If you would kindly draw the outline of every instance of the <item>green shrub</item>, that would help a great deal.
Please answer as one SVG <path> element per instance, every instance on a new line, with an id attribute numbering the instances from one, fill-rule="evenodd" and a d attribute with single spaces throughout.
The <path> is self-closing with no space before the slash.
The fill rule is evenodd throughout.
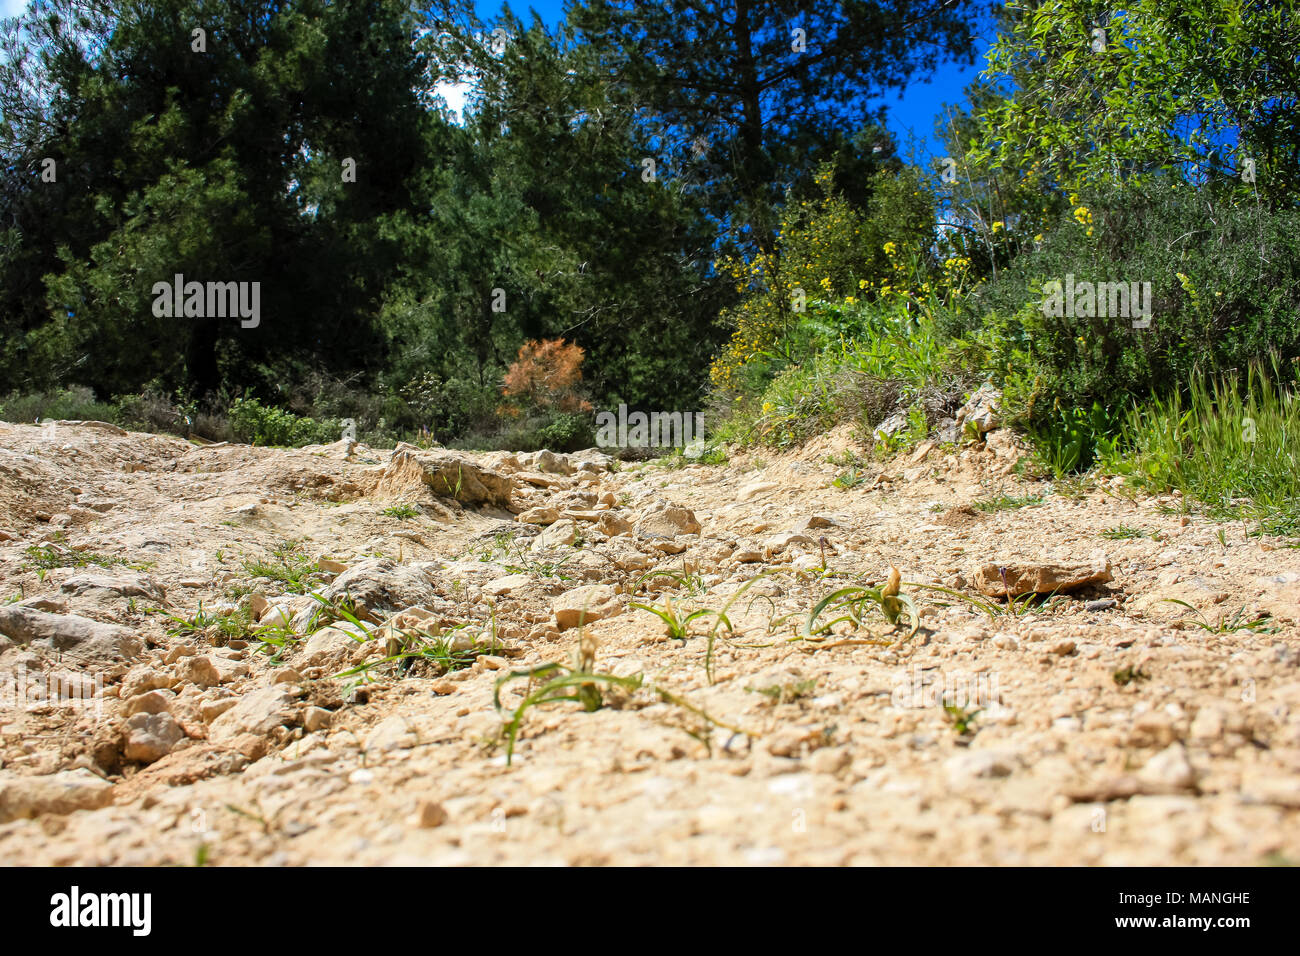
<path id="1" fill-rule="evenodd" d="M 118 410 L 111 404 L 98 401 L 91 389 L 83 386 L 73 386 L 56 391 L 45 391 L 26 394 L 12 393 L 0 401 L 0 420 L 18 423 L 32 423 L 42 419 L 65 420 L 89 420 L 118 422 Z"/>
<path id="2" fill-rule="evenodd" d="M 583 413 L 556 413 L 543 415 L 535 415 L 512 421 L 495 428 L 471 432 L 452 441 L 450 447 L 468 450 L 504 450 L 525 452 L 546 449 L 559 452 L 569 452 L 591 447 L 595 444 L 594 417 Z"/>
<path id="3" fill-rule="evenodd" d="M 986 360 L 983 352 L 963 339 L 947 340 L 939 332 L 930 301 L 918 310 L 917 303 L 896 300 L 835 305 L 818 303 L 801 329 L 806 359 L 785 369 L 770 382 L 759 399 L 738 404 L 718 437 L 724 440 L 786 447 L 800 443 L 842 422 L 852 422 L 865 439 L 888 417 L 899 412 L 906 416 L 905 428 L 881 441 L 885 451 L 913 444 L 942 419 L 952 414 L 978 380 L 980 367 Z"/>
<path id="4" fill-rule="evenodd" d="M 282 409 L 263 405 L 255 399 L 245 397 L 236 400 L 231 407 L 229 415 L 232 432 L 238 441 L 259 445 L 298 447 L 309 444 L 329 443 L 338 440 L 342 434 L 342 424 L 336 421 L 320 421 L 296 415 Z"/>
<path id="5" fill-rule="evenodd" d="M 1004 407 L 1014 422 L 1049 429 L 1063 411 L 1092 408 L 1095 402 L 1114 414 L 1134 399 L 1184 388 L 1199 375 L 1217 376 L 1265 359 L 1273 349 L 1290 358 L 1300 351 L 1300 210 L 1272 211 L 1216 198 L 1213 191 L 1159 184 L 1079 202 L 1037 249 L 1023 255 L 973 296 L 963 321 L 948 323 L 946 331 L 972 330 L 990 346 L 993 367 L 1004 385 Z M 1045 316 L 1042 307 L 1044 282 L 1063 279 L 1070 273 L 1079 281 L 1152 282 L 1151 327 L 1134 329 L 1131 317 Z"/>
<path id="6" fill-rule="evenodd" d="M 860 302 L 928 287 L 934 214 L 928 193 L 922 190 L 915 170 L 877 173 L 870 184 L 872 198 L 864 214 L 836 191 L 832 168 L 822 165 L 814 179 L 822 197 L 811 201 L 791 202 L 783 212 L 777 252 L 756 254 L 752 259 L 725 258 L 717 265 L 747 297 L 721 317 L 724 324 L 734 326 L 734 334 L 711 367 L 711 381 L 723 392 L 753 396 L 786 367 L 809 356 L 809 338 L 821 338 L 813 312 L 827 303 L 843 303 L 850 308 Z M 825 310 L 823 319 L 834 320 L 838 313 Z"/>

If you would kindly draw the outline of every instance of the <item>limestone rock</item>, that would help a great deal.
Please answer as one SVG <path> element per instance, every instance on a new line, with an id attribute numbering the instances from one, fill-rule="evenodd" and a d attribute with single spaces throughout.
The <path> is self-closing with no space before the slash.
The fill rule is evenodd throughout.
<path id="1" fill-rule="evenodd" d="M 106 806 L 112 801 L 113 785 L 85 768 L 38 776 L 18 776 L 6 771 L 0 771 L 0 824 L 17 819 L 32 819 L 42 815 L 64 815 L 80 810 L 92 810 Z"/>
<path id="2" fill-rule="evenodd" d="M 127 659 L 140 656 L 143 649 L 141 642 L 130 629 L 118 625 L 103 623 L 75 615 L 58 615 L 15 606 L 0 607 L 0 633 L 14 643 L 44 645 L 55 651 L 72 651 L 81 656 L 99 659 Z"/>
<path id="3" fill-rule="evenodd" d="M 530 550 L 535 551 L 541 551 L 557 547 L 574 545 L 578 539 L 579 532 L 576 521 L 569 519 L 563 519 L 551 525 L 533 539 Z"/>
<path id="4" fill-rule="evenodd" d="M 210 739 L 215 742 L 233 741 L 241 735 L 246 733 L 264 737 L 277 727 L 292 722 L 294 713 L 294 700 L 283 685 L 272 685 L 255 689 L 244 695 L 235 706 L 215 720 L 211 726 Z"/>
<path id="5" fill-rule="evenodd" d="M 967 750 L 947 759 L 944 765 L 950 784 L 955 787 L 980 779 L 997 778 L 1010 776 L 1016 769 L 1018 762 L 1015 754 L 1008 751 L 989 749 Z"/>
<path id="6" fill-rule="evenodd" d="M 558 510 L 548 506 L 538 506 L 526 510 L 516 516 L 516 522 L 546 526 L 554 524 L 560 517 Z"/>
<path id="7" fill-rule="evenodd" d="M 408 497 L 411 492 L 426 487 L 438 496 L 452 498 L 463 504 L 472 506 L 491 505 L 509 509 L 513 483 L 510 477 L 480 466 L 464 455 L 444 450 L 423 450 L 400 442 L 375 487 L 376 494 L 398 498 Z"/>
<path id="8" fill-rule="evenodd" d="M 631 523 L 621 516 L 612 511 L 605 511 L 598 516 L 596 525 L 597 529 L 609 537 L 614 537 L 625 534 L 629 534 L 633 529 Z"/>
<path id="9" fill-rule="evenodd" d="M 484 593 L 496 597 L 505 596 L 517 590 L 527 587 L 532 583 L 532 579 L 529 575 L 522 573 L 514 573 L 492 580 L 483 586 Z"/>
<path id="10" fill-rule="evenodd" d="M 622 610 L 617 593 L 611 585 L 600 584 L 575 588 L 567 592 L 556 600 L 552 606 L 557 624 L 561 630 L 614 616 Z"/>
<path id="11" fill-rule="evenodd" d="M 1149 787 L 1154 787 L 1157 792 L 1172 792 L 1194 788 L 1196 781 L 1196 774 L 1188 760 L 1183 744 L 1174 743 L 1151 758 L 1137 773 L 1138 780 Z"/>
<path id="12" fill-rule="evenodd" d="M 1072 591 L 1090 585 L 1110 582 L 1112 578 L 1109 562 L 1098 564 L 1037 563 L 1012 561 L 1004 564 L 986 564 L 975 570 L 973 577 L 974 585 L 982 593 L 990 597 L 1018 596 L 1033 592 L 1043 594 Z"/>
<path id="13" fill-rule="evenodd" d="M 160 603 L 165 601 L 165 589 L 150 577 L 143 575 L 113 575 L 88 573 L 75 575 L 60 583 L 60 592 L 79 596 L 96 593 L 112 595 L 122 598 L 137 597 Z"/>
<path id="14" fill-rule="evenodd" d="M 998 427 L 1000 423 L 999 412 L 1001 395 L 1000 391 L 990 384 L 986 383 L 976 390 L 956 414 L 956 425 L 959 435 L 968 422 L 977 429 L 980 436 Z"/>
<path id="15" fill-rule="evenodd" d="M 184 658 L 178 669 L 178 674 L 182 680 L 188 682 L 201 689 L 206 689 L 221 683 L 221 674 L 213 660 L 206 656 L 191 656 Z"/>
<path id="16" fill-rule="evenodd" d="M 679 535 L 700 534 L 701 526 L 694 513 L 689 509 L 677 506 L 670 505 L 645 515 L 636 525 L 636 531 L 639 536 L 646 537 L 662 536 L 670 538 Z"/>
<path id="17" fill-rule="evenodd" d="M 352 600 L 359 612 L 358 617 L 364 619 L 414 606 L 425 606 L 437 602 L 437 595 L 428 574 L 436 569 L 432 566 L 422 563 L 400 565 L 387 559 L 367 559 L 356 564 L 335 579 L 321 594 L 327 602 L 346 597 Z M 294 629 L 304 628 L 314 609 L 308 608 L 294 618 Z"/>
<path id="18" fill-rule="evenodd" d="M 357 633 L 355 625 L 339 623 L 316 631 L 306 642 L 293 660 L 294 666 L 300 669 L 339 666 L 356 651 L 365 635 Z"/>
<path id="19" fill-rule="evenodd" d="M 185 736 L 184 732 L 168 712 L 153 713 L 136 713 L 126 721 L 127 731 L 124 749 L 125 758 L 129 761 L 147 764 L 155 762 L 170 753 Z"/>
<path id="20" fill-rule="evenodd" d="M 171 691 L 155 689 L 134 697 L 128 700 L 125 708 L 127 716 L 132 716 L 139 713 L 154 714 L 169 712 L 171 700 L 176 696 Z"/>

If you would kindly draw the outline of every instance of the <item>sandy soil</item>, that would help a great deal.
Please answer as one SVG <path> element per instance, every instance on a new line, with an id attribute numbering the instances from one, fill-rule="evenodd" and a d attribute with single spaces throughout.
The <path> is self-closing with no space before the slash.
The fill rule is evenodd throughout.
<path id="1" fill-rule="evenodd" d="M 210 446 L 94 425 L 0 426 L 0 731 L 0 862 L 7 864 L 1249 864 L 1300 860 L 1300 549 L 1182 512 L 1177 497 L 1135 498 L 1115 483 L 1061 489 L 1013 475 L 1018 446 L 1003 429 L 960 451 L 926 446 L 903 460 L 862 464 L 850 488 L 833 485 L 854 445 L 837 431 L 795 454 L 737 458 L 722 466 L 612 465 L 603 455 L 523 456 L 371 449 L 346 443 L 295 450 Z M 501 677 L 549 662 L 572 663 L 583 649 L 601 674 L 640 679 L 640 688 L 607 685 L 597 711 L 567 701 L 528 708 L 509 764 L 502 729 L 529 683 L 510 680 L 493 706 Z M 1110 578 L 1023 608 L 991 597 L 988 610 L 916 584 L 936 584 L 978 599 L 976 569 L 987 564 L 1067 574 L 1074 565 L 1109 569 Z M 893 565 L 920 611 L 919 630 L 892 627 L 875 606 L 810 641 L 801 631 L 818 599 L 845 586 L 885 583 Z M 287 543 L 326 570 L 303 582 L 328 599 L 351 595 L 364 640 L 312 613 L 320 605 L 245 567 Z M 660 619 L 632 603 L 723 611 L 732 630 L 707 613 L 690 621 L 687 641 L 670 640 Z M 456 646 L 472 665 L 449 671 L 430 658 L 383 662 L 395 649 Z M 250 630 L 176 627 L 202 607 L 210 616 L 261 612 Z"/>

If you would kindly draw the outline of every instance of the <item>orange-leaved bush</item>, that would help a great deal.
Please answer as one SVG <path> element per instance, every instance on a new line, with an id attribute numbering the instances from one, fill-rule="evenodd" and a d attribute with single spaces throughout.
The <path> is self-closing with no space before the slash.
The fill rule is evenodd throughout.
<path id="1" fill-rule="evenodd" d="M 518 402 L 539 410 L 575 413 L 590 411 L 594 407 L 580 396 L 579 389 L 582 378 L 581 368 L 585 351 L 575 343 L 568 343 L 561 339 L 527 340 L 520 348 L 516 358 L 507 371 L 503 391 L 506 397 L 515 401 L 514 413 L 519 414 Z"/>

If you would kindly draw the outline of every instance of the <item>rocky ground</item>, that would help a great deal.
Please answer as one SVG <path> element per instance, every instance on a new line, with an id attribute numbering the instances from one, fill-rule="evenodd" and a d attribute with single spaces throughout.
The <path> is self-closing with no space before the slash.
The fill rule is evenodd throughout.
<path id="1" fill-rule="evenodd" d="M 1014 476 L 1019 447 L 1003 429 L 962 447 L 927 445 L 896 462 L 850 461 L 852 441 L 835 432 L 796 453 L 679 468 L 616 462 L 600 453 L 507 455 L 338 444 L 294 450 L 208 446 L 88 422 L 0 427 L 0 863 L 13 864 L 1255 864 L 1300 861 L 1300 550 L 1183 512 L 1178 498 L 1136 499 L 1112 482 L 1056 487 Z M 889 624 L 891 566 L 919 615 Z M 510 758 L 506 723 L 537 690 L 577 700 L 524 706 Z M 551 662 L 606 676 L 565 681 L 563 668 L 512 678 Z M 648 604 L 683 623 L 687 639 L 673 640 L 663 619 L 632 604 Z M 1052 600 L 1004 599 L 1029 587 L 1058 593 Z M 843 593 L 808 621 L 820 599 L 848 586 L 883 591 Z"/>

